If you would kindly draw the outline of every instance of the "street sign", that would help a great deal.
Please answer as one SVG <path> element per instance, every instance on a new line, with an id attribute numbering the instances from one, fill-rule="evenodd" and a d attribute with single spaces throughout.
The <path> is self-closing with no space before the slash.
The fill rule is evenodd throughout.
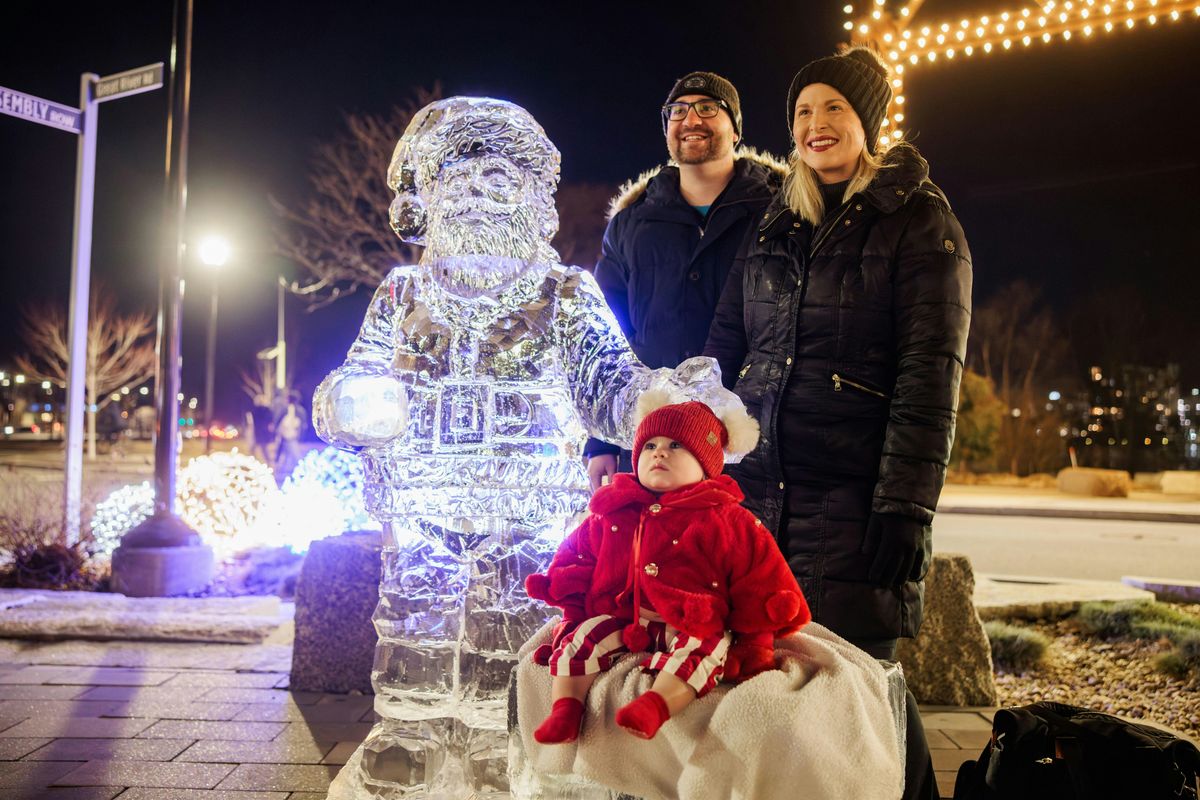
<path id="1" fill-rule="evenodd" d="M 82 131 L 82 115 L 80 110 L 2 87 L 0 87 L 0 112 L 77 134 Z"/>
<path id="2" fill-rule="evenodd" d="M 97 80 L 94 91 L 94 98 L 98 102 L 124 97 L 159 88 L 163 85 L 163 61 L 153 64 L 102 77 Z"/>
<path id="3" fill-rule="evenodd" d="M 81 500 L 84 391 L 90 281 L 95 163 L 99 102 L 132 95 L 159 88 L 163 83 L 163 62 L 153 64 L 100 78 L 92 73 L 83 73 L 80 82 L 80 107 L 75 109 L 0 86 L 0 112 L 78 134 L 75 204 L 75 217 L 70 295 L 68 337 L 70 348 L 68 363 L 66 445 L 64 476 L 64 530 L 70 544 L 79 541 Z"/>

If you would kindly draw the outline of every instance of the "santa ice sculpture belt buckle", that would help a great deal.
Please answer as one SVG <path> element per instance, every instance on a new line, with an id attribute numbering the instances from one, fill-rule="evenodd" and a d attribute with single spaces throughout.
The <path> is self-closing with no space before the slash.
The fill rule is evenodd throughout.
<path id="1" fill-rule="evenodd" d="M 526 436 L 534 421 L 533 404 L 524 392 L 492 382 L 444 381 L 433 398 L 436 410 L 432 433 L 432 444 L 434 452 L 476 451 L 499 437 L 509 440 Z"/>

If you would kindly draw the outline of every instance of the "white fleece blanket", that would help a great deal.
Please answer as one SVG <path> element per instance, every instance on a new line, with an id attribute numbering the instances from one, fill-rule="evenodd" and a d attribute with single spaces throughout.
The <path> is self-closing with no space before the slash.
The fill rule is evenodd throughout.
<path id="1" fill-rule="evenodd" d="M 636 667 L 641 658 L 627 655 L 598 679 L 589 693 L 581 735 L 577 743 L 548 746 L 533 741 L 532 732 L 549 712 L 550 677 L 548 668 L 532 662 L 532 651 L 551 636 L 551 622 L 521 648 L 517 676 L 519 733 L 528 764 L 523 765 L 527 778 L 548 788 L 558 775 L 571 774 L 647 800 L 894 800 L 901 794 L 902 776 L 896 724 L 889 700 L 886 673 L 877 661 L 815 623 L 775 644 L 781 667 L 734 687 L 720 686 L 666 723 L 652 740 L 639 739 L 615 725 L 615 710 L 650 688 L 653 678 Z"/>

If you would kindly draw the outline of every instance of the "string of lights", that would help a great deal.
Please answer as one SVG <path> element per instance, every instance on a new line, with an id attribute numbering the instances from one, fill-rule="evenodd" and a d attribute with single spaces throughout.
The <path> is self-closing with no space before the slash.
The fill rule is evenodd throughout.
<path id="1" fill-rule="evenodd" d="M 913 22 L 924 0 L 915 0 L 893 7 L 885 0 L 872 0 L 867 6 L 847 4 L 842 8 L 847 17 L 843 27 L 850 32 L 851 43 L 867 45 L 878 51 L 892 67 L 893 99 L 882 122 L 881 142 L 885 147 L 904 138 L 904 83 L 911 70 L 965 58 L 1096 36 L 1190 18 L 1200 18 L 1200 0 L 1052 0 L 1018 10 L 917 26 Z"/>

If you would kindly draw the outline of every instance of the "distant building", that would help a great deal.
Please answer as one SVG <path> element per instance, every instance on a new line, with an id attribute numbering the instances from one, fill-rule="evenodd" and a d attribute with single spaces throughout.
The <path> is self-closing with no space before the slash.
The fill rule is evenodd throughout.
<path id="1" fill-rule="evenodd" d="M 7 370 L 0 370 L 0 436 L 59 438 L 62 434 L 63 405 L 61 388 L 48 381 L 43 381 Z"/>
<path id="2" fill-rule="evenodd" d="M 1071 434 L 1079 465 L 1143 472 L 1192 468 L 1200 468 L 1200 444 L 1197 440 L 1196 420 L 1200 415 L 1200 389 L 1193 389 L 1184 396 L 1179 381 L 1179 367 L 1176 363 L 1158 367 L 1125 364 L 1114 370 L 1093 366 L 1084 404 L 1077 417 L 1078 427 L 1072 427 Z"/>

